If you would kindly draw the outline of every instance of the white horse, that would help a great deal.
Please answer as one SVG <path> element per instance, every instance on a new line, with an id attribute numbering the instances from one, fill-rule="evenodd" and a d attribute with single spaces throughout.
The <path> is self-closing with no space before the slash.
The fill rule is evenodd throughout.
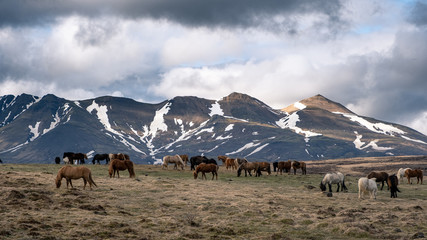
<path id="1" fill-rule="evenodd" d="M 163 159 L 162 169 L 163 169 L 168 167 L 168 163 L 173 163 L 174 165 L 174 169 L 177 169 L 178 164 L 180 167 L 181 165 L 182 170 L 184 170 L 184 163 L 180 156 L 178 155 L 173 155 L 175 156 L 166 155 L 168 156 L 164 156 Z"/>
<path id="2" fill-rule="evenodd" d="M 341 191 L 346 190 L 347 192 L 347 188 L 345 185 L 345 179 L 344 175 L 340 172 L 334 172 L 332 173 L 327 173 L 322 180 L 320 184 L 320 187 L 322 191 L 326 191 L 326 184 L 328 184 L 329 188 L 329 192 L 332 192 L 331 185 L 332 184 L 337 184 L 338 188 L 337 187 L 337 192 L 339 192 L 340 186 L 341 183 Z"/>
<path id="3" fill-rule="evenodd" d="M 358 184 L 359 191 L 358 194 L 359 199 L 361 199 L 362 193 L 364 194 L 369 193 L 372 200 L 372 198 L 376 199 L 376 197 L 378 190 L 376 182 L 376 179 L 374 178 L 369 179 L 365 177 L 363 177 L 359 179 Z"/>
<path id="4" fill-rule="evenodd" d="M 399 183 L 403 183 L 404 181 L 403 182 L 405 172 L 407 169 L 411 169 L 409 168 L 400 168 L 397 173 L 396 175 L 397 175 L 399 182 Z"/>
<path id="5" fill-rule="evenodd" d="M 71 163 L 68 157 L 64 157 L 66 158 L 63 158 L 64 163 L 67 164 L 71 164 Z"/>

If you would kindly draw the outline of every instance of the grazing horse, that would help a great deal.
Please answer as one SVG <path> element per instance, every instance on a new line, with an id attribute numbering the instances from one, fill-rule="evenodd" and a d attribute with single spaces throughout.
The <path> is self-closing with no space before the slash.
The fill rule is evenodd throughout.
<path id="1" fill-rule="evenodd" d="M 415 177 L 417 177 L 417 183 L 418 185 L 421 179 L 421 185 L 423 182 L 423 171 L 420 169 L 411 170 L 413 169 L 407 169 L 405 172 L 404 176 L 407 177 L 408 181 L 408 184 L 412 184 L 412 181 L 411 183 L 410 178 Z"/>
<path id="2" fill-rule="evenodd" d="M 245 172 L 245 177 L 247 177 L 247 173 L 249 173 L 250 176 L 252 176 L 251 171 L 253 170 L 255 173 L 255 177 L 259 176 L 260 174 L 259 167 L 259 163 L 255 162 L 243 162 L 239 167 L 237 171 L 237 175 L 239 178 L 243 169 Z"/>
<path id="3" fill-rule="evenodd" d="M 345 179 L 344 175 L 340 172 L 334 172 L 332 173 L 327 173 L 322 180 L 320 184 L 320 188 L 322 191 L 326 191 L 326 184 L 328 184 L 329 188 L 329 192 L 332 192 L 331 185 L 332 184 L 337 184 L 337 192 L 339 192 L 340 186 L 341 184 L 341 191 L 346 190 L 347 192 L 347 188 L 345 185 Z"/>
<path id="4" fill-rule="evenodd" d="M 181 158 L 180 155 L 175 155 L 173 156 L 167 155 L 163 157 L 163 160 L 162 169 L 166 168 L 167 170 L 169 163 L 174 164 L 174 169 L 177 169 L 177 166 L 181 166 L 182 170 L 184 170 L 184 163 Z"/>
<path id="5" fill-rule="evenodd" d="M 232 171 L 233 170 L 237 169 L 236 165 L 235 164 L 235 159 L 229 158 L 227 158 L 225 164 L 227 171 L 230 167 Z"/>
<path id="6" fill-rule="evenodd" d="M 57 157 L 55 158 L 55 162 L 56 164 L 60 164 L 60 162 L 61 160 L 60 160 L 60 157 Z M 0 160 L 1 161 L 1 160 Z M 1 163 L 1 162 L 0 162 Z"/>
<path id="7" fill-rule="evenodd" d="M 216 180 L 218 180 L 218 170 L 219 166 L 215 164 L 208 164 L 202 163 L 198 165 L 193 173 L 194 179 L 197 179 L 199 171 L 200 172 L 202 172 L 202 179 L 204 178 L 207 180 L 205 173 L 212 172 L 212 181 L 216 175 Z"/>
<path id="8" fill-rule="evenodd" d="M 125 170 L 127 169 L 129 173 L 129 177 L 131 178 L 135 177 L 134 167 L 133 162 L 129 160 L 126 160 L 112 159 L 109 166 L 109 176 L 114 178 L 115 176 L 116 171 L 119 179 L 120 175 L 119 177 L 119 171 Z"/>
<path id="9" fill-rule="evenodd" d="M 277 170 L 276 175 L 280 172 L 281 176 L 284 169 L 286 171 L 284 172 L 290 173 L 290 171 L 292 163 L 289 159 L 288 161 L 282 161 L 278 162 Z"/>
<path id="10" fill-rule="evenodd" d="M 302 175 L 306 175 L 306 163 L 301 161 L 300 162 L 298 161 L 293 161 L 291 165 L 291 166 L 294 170 L 294 175 L 296 175 L 296 171 L 297 169 L 301 169 L 302 171 Z"/>
<path id="11" fill-rule="evenodd" d="M 217 157 L 219 163 L 221 160 L 222 164 L 222 165 L 226 165 L 226 159 L 229 157 L 222 155 L 221 155 Z"/>
<path id="12" fill-rule="evenodd" d="M 184 166 L 186 166 L 189 160 L 188 157 L 189 156 L 185 154 L 183 155 L 179 155 L 184 163 Z"/>
<path id="13" fill-rule="evenodd" d="M 389 186 L 390 187 L 387 180 L 389 176 L 388 173 L 384 172 L 372 172 L 367 175 L 368 180 L 369 179 L 373 178 L 377 179 L 374 181 L 379 182 L 383 183 L 380 189 L 381 190 L 383 190 L 384 184 L 385 181 L 387 184 L 387 190 L 389 190 Z"/>
<path id="14" fill-rule="evenodd" d="M 401 183 L 405 182 L 403 180 L 405 173 L 406 170 L 411 168 L 400 168 L 397 173 L 398 174 L 396 174 L 400 183 Z"/>
<path id="15" fill-rule="evenodd" d="M 376 185 L 375 179 L 369 179 L 365 177 L 363 177 L 358 180 L 358 187 L 359 189 L 358 194 L 358 198 L 361 199 L 362 197 L 362 193 L 364 194 L 369 193 L 372 200 L 372 198 L 376 199 L 377 191 L 378 193 L 377 183 Z"/>
<path id="16" fill-rule="evenodd" d="M 261 171 L 265 171 L 269 174 L 267 175 L 271 175 L 271 168 L 270 163 L 266 162 L 258 162 L 258 170 L 257 172 L 260 177 L 261 174 L 262 176 Z"/>
<path id="17" fill-rule="evenodd" d="M 94 165 L 96 160 L 98 164 L 100 164 L 100 160 L 106 160 L 106 164 L 108 164 L 110 160 L 109 155 L 110 154 L 96 154 L 93 158 L 92 162 Z"/>
<path id="18" fill-rule="evenodd" d="M 390 176 L 389 176 L 387 180 L 387 182 L 389 186 L 391 194 L 391 198 L 397 198 L 397 192 L 401 192 L 400 191 L 397 186 L 398 186 L 399 181 L 397 176 L 394 174 Z"/>
<path id="19" fill-rule="evenodd" d="M 62 178 L 66 178 L 67 184 L 67 190 L 69 184 L 73 188 L 72 182 L 71 181 L 72 179 L 76 179 L 83 178 L 84 184 L 84 189 L 83 187 L 84 190 L 88 181 L 91 191 L 92 189 L 92 185 L 97 186 L 93 180 L 92 177 L 91 170 L 87 168 L 82 166 L 76 167 L 69 166 L 65 166 L 60 169 L 59 170 L 57 174 L 56 180 L 55 181 L 57 189 L 61 186 L 61 182 Z"/>
<path id="20" fill-rule="evenodd" d="M 204 156 L 194 156 L 190 158 L 191 170 L 195 170 L 195 167 L 203 162 L 203 160 L 207 160 L 208 159 Z"/>

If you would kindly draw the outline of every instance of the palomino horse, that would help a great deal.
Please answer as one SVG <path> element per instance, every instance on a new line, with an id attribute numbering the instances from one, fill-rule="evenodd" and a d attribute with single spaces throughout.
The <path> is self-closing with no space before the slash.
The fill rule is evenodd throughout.
<path id="1" fill-rule="evenodd" d="M 184 163 L 184 166 L 186 166 L 189 160 L 188 155 L 186 154 L 182 154 L 184 155 L 179 155 Z"/>
<path id="2" fill-rule="evenodd" d="M 120 175 L 119 177 L 119 171 L 122 171 L 127 169 L 130 175 L 129 177 L 131 178 L 135 177 L 134 167 L 133 162 L 129 160 L 126 160 L 112 159 L 109 166 L 109 176 L 114 178 L 115 176 L 116 171 L 119 179 Z"/>
<path id="3" fill-rule="evenodd" d="M 407 177 L 408 181 L 408 185 L 410 182 L 412 185 L 412 181 L 411 183 L 410 178 L 415 177 L 417 178 L 417 183 L 418 185 L 421 179 L 421 185 L 423 182 L 423 171 L 420 169 L 411 170 L 413 169 L 407 169 L 405 172 L 404 176 Z"/>
<path id="4" fill-rule="evenodd" d="M 61 182 L 62 178 L 66 178 L 67 184 L 67 190 L 69 184 L 73 188 L 72 182 L 71 181 L 72 179 L 76 179 L 83 178 L 84 184 L 84 190 L 88 181 L 89 183 L 90 188 L 92 191 L 92 185 L 97 186 L 93 180 L 92 177 L 91 170 L 87 168 L 82 166 L 76 167 L 69 166 L 65 166 L 60 169 L 59 170 L 57 174 L 56 180 L 55 181 L 57 189 L 61 186 Z"/>
<path id="5" fill-rule="evenodd" d="M 175 156 L 166 155 L 168 156 L 164 156 L 163 159 L 162 169 L 167 168 L 169 163 L 174 164 L 174 169 L 177 169 L 177 166 L 181 166 L 182 170 L 184 170 L 184 163 L 179 155 L 173 155 Z"/>

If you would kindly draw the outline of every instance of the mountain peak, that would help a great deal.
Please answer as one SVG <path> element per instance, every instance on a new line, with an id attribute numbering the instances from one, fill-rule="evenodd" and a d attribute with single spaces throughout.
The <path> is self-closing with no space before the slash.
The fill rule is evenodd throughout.
<path id="1" fill-rule="evenodd" d="M 315 96 L 307 98 L 295 103 L 290 105 L 285 108 L 281 109 L 281 110 L 286 112 L 289 113 L 289 114 L 302 109 L 306 107 L 317 108 L 318 108 L 332 112 L 353 113 L 348 109 L 339 103 L 332 101 L 329 99 L 325 97 L 320 94 L 315 95 Z"/>
<path id="2" fill-rule="evenodd" d="M 258 100 L 246 94 L 235 92 L 234 92 L 229 95 L 223 98 L 222 101 L 228 102 L 239 101 L 249 102 L 258 101 Z"/>

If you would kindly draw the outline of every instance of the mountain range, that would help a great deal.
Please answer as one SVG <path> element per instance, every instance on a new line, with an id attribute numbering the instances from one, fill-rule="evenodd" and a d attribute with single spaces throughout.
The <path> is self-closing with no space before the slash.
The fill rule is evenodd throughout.
<path id="1" fill-rule="evenodd" d="M 155 104 L 137 102 L 133 99 L 106 96 L 93 99 L 74 101 L 61 98 L 51 94 L 40 97 L 24 94 L 18 96 L 8 95 L 0 97 L 0 160 L 11 163 L 52 163 L 56 156 L 62 157 L 63 152 L 85 152 L 90 159 L 95 153 L 127 153 L 135 163 L 146 164 L 160 163 L 163 156 L 177 154 L 204 155 L 215 159 L 219 154 L 234 157 L 244 157 L 251 161 L 306 160 L 378 156 L 417 155 L 427 155 L 427 136 L 408 127 L 358 115 L 340 104 L 318 95 L 294 103 L 282 109 L 274 109 L 257 99 L 242 93 L 233 93 L 219 100 L 212 100 L 190 96 L 178 97 Z"/>

